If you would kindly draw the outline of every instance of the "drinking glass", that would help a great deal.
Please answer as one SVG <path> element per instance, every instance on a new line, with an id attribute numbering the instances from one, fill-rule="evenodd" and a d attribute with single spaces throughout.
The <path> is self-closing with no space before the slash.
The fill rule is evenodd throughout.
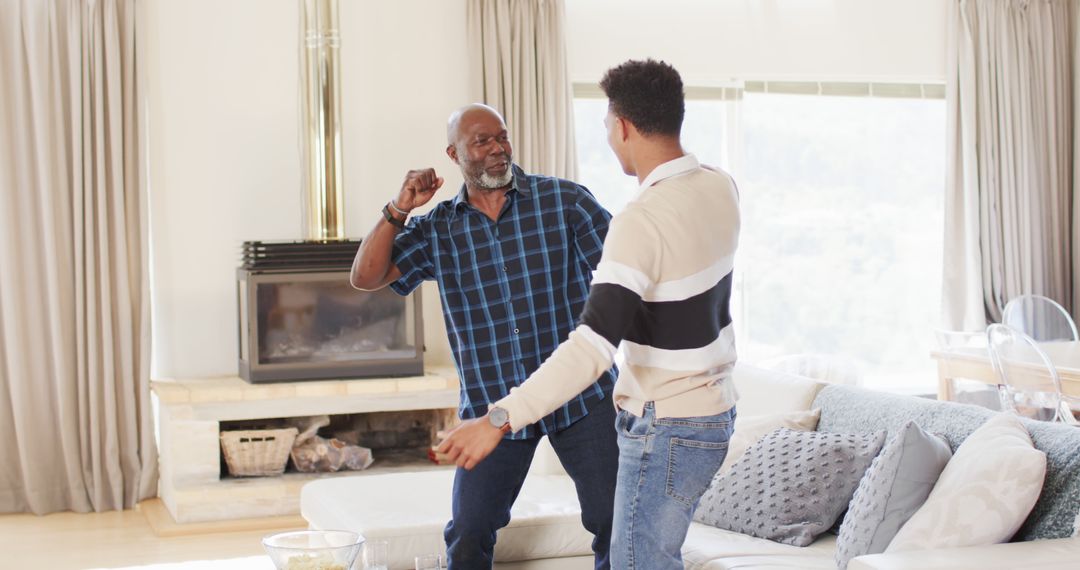
<path id="1" fill-rule="evenodd" d="M 363 556 L 363 568 L 366 570 L 387 570 L 388 566 L 388 542 L 385 540 L 369 540 L 364 543 Z"/>
<path id="2" fill-rule="evenodd" d="M 437 554 L 430 554 L 426 555 L 418 556 L 415 559 L 415 570 L 440 570 L 444 569 L 442 556 Z"/>

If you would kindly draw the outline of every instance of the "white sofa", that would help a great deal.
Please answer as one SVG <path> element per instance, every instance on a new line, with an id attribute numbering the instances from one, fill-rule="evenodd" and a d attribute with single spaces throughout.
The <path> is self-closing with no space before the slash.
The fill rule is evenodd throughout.
<path id="1" fill-rule="evenodd" d="M 315 481 L 302 488 L 301 513 L 314 529 L 351 529 L 369 537 L 389 540 L 391 568 L 412 568 L 413 555 L 444 551 L 442 530 L 450 514 L 450 494 L 453 471 L 449 468 L 435 471 L 340 477 Z M 512 523 L 500 532 L 496 550 L 497 568 L 505 570 L 589 569 L 593 565 L 589 547 L 591 537 L 580 524 L 580 513 L 573 486 L 548 446 L 542 447 L 512 513 Z M 693 523 L 683 548 L 686 569 L 717 570 L 790 568 L 834 568 L 835 535 L 824 534 L 808 547 L 795 547 Z M 974 547 L 869 555 L 856 558 L 848 566 L 853 570 L 916 568 L 1080 568 L 1080 538 L 1074 537 Z M 740 394 L 738 419 L 831 405 L 826 393 L 819 394 L 826 385 L 806 378 L 739 365 L 734 377 Z M 918 409 L 911 413 L 930 423 L 945 421 L 955 415 L 979 417 L 990 412 L 968 406 L 897 396 L 888 396 Z M 1076 458 L 1065 460 L 1063 469 L 1069 470 L 1066 490 L 1053 500 L 1072 502 L 1076 511 L 1080 482 L 1080 447 L 1075 447 Z M 822 413 L 822 424 L 841 420 L 852 395 L 846 392 L 833 399 L 832 409 Z M 865 397 L 871 407 L 879 396 L 835 385 L 828 390 L 854 390 L 855 399 Z M 1039 504 L 1031 517 L 1044 516 L 1048 504 Z M 949 438 L 955 447 L 967 432 Z M 885 407 L 896 409 L 895 401 L 886 400 Z M 1041 440 L 1033 433 L 1037 447 Z"/>

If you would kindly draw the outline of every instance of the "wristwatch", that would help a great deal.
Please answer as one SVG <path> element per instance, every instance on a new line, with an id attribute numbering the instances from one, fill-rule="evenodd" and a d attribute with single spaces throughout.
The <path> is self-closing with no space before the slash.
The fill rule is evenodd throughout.
<path id="1" fill-rule="evenodd" d="M 505 433 L 510 432 L 509 416 L 508 411 L 502 408 L 496 407 L 490 407 L 487 414 L 489 423 L 494 427 L 499 429 Z"/>
<path id="2" fill-rule="evenodd" d="M 382 213 L 388 223 L 392 224 L 391 225 L 400 229 L 404 229 L 405 225 L 404 220 L 399 219 L 391 213 L 390 208 L 392 201 L 385 205 L 382 210 Z M 396 206 L 394 209 L 397 210 Z"/>

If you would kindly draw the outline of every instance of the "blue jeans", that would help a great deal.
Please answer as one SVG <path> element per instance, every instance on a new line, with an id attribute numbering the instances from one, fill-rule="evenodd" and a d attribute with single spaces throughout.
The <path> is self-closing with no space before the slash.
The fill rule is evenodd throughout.
<path id="1" fill-rule="evenodd" d="M 448 566 L 450 570 L 489 570 L 492 566 L 497 530 L 509 524 L 511 506 L 518 496 L 533 458 L 539 437 L 526 440 L 502 440 L 492 454 L 470 471 L 458 467 L 455 477 L 452 502 L 452 519 L 445 528 L 444 535 L 447 546 Z M 574 482 L 581 507 L 583 526 L 595 536 L 592 543 L 596 570 L 609 570 L 608 554 L 613 518 L 613 507 L 619 462 L 615 429 L 615 409 L 610 397 L 597 403 L 587 415 L 570 426 L 547 437 L 565 469 Z"/>
<path id="2" fill-rule="evenodd" d="M 611 543 L 612 567 L 622 570 L 683 570 L 681 550 L 697 503 L 725 458 L 736 414 L 734 408 L 716 416 L 656 419 L 653 404 L 648 402 L 641 418 L 619 410 L 616 425 L 620 454 L 614 525 Z"/>

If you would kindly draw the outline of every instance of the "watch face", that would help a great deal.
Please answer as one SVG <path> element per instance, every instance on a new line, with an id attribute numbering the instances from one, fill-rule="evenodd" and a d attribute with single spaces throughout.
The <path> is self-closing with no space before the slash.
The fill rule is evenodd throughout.
<path id="1" fill-rule="evenodd" d="M 508 413 L 505 409 L 499 408 L 491 408 L 488 413 L 489 420 L 492 425 L 500 428 L 508 422 Z"/>

